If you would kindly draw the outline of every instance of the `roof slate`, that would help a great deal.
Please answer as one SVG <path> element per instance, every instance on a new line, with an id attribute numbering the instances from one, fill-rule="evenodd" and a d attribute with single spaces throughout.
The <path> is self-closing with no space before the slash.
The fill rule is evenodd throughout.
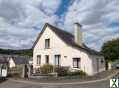
<path id="1" fill-rule="evenodd" d="M 11 56 L 15 63 L 16 64 L 28 64 L 28 63 L 30 59 L 30 57 L 26 56 L 19 56 L 15 55 L 17 56 L 13 55 L 15 56 Z"/>
<path id="2" fill-rule="evenodd" d="M 0 55 L 0 64 L 7 64 L 8 63 L 8 59 L 7 56 L 3 55 Z"/>

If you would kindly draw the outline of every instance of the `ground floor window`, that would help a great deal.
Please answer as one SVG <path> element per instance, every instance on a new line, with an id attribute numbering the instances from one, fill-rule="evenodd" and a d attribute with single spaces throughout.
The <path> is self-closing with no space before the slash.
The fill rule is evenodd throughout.
<path id="1" fill-rule="evenodd" d="M 47 64 L 49 64 L 49 55 L 45 55 L 46 63 Z"/>
<path id="2" fill-rule="evenodd" d="M 60 61 L 61 55 L 55 55 L 55 65 L 60 65 Z"/>
<path id="3" fill-rule="evenodd" d="M 80 58 L 73 58 L 73 68 L 79 68 L 80 66 Z"/>
<path id="4" fill-rule="evenodd" d="M 101 64 L 105 63 L 104 62 L 104 59 L 102 57 L 101 59 Z"/>
<path id="5" fill-rule="evenodd" d="M 37 55 L 37 65 L 40 65 L 41 63 L 41 55 Z"/>

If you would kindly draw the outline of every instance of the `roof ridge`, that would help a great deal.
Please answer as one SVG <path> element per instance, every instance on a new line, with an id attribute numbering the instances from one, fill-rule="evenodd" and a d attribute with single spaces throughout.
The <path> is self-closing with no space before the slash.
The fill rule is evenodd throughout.
<path id="1" fill-rule="evenodd" d="M 47 25 L 54 28 L 58 30 L 66 33 L 72 36 L 75 36 L 69 32 L 57 27 L 48 23 L 46 23 Z"/>

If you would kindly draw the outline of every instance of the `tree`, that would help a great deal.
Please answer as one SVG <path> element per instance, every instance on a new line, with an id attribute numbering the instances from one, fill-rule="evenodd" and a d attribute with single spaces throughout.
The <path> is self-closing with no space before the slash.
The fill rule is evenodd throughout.
<path id="1" fill-rule="evenodd" d="M 102 46 L 102 50 L 101 51 L 102 53 L 105 57 L 107 61 L 112 61 L 119 60 L 119 38 L 115 39 L 114 39 L 103 44 L 105 45 Z"/>

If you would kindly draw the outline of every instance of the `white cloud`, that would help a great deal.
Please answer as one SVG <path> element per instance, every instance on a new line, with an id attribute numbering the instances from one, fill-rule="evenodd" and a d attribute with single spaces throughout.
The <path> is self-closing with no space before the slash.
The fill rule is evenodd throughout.
<path id="1" fill-rule="evenodd" d="M 18 49 L 27 48 L 31 48 L 32 45 L 35 40 L 37 35 L 40 31 L 40 30 L 46 21 L 52 24 L 57 20 L 57 16 L 54 14 L 58 8 L 61 2 L 61 0 L 27 0 L 0 0 L 0 47 L 5 48 L 11 48 Z M 39 29 L 39 30 L 34 29 L 35 27 Z"/>
<path id="2" fill-rule="evenodd" d="M 37 36 L 37 35 L 44 24 L 44 23 L 48 22 L 52 24 L 58 23 L 57 24 L 59 27 L 64 29 L 73 33 L 73 24 L 74 22 L 78 22 L 82 24 L 83 26 L 82 30 L 83 32 L 83 36 L 84 40 L 82 40 L 92 48 L 100 50 L 100 48 L 103 43 L 104 42 L 113 38 L 115 38 L 119 37 L 119 33 L 118 28 L 119 30 L 119 25 L 118 19 L 119 21 L 119 14 L 118 16 L 119 10 L 119 0 L 71 0 L 74 2 L 68 7 L 68 11 L 66 11 L 62 14 L 59 16 L 54 13 L 58 10 L 62 0 L 0 0 L 0 47 L 5 48 L 12 48 L 16 49 L 25 48 L 30 48 L 35 40 Z"/>
<path id="3" fill-rule="evenodd" d="M 112 25 L 116 23 L 118 24 L 119 17 L 118 12 L 119 14 L 119 0 L 75 0 L 73 4 L 69 7 L 68 12 L 66 12 L 64 24 L 66 27 L 68 29 L 73 31 L 73 24 L 74 22 L 78 22 L 82 24 L 83 26 L 82 31 L 83 29 L 83 34 L 84 42 L 88 44 L 88 46 L 89 46 L 95 49 L 100 50 L 101 45 L 106 41 L 106 39 L 108 40 L 110 39 L 119 37 L 119 25 L 114 25 L 114 26 Z M 116 37 L 114 37 L 115 32 L 117 32 Z M 108 39 L 107 38 L 107 36 L 111 36 Z M 102 40 L 103 39 L 105 40 Z"/>

